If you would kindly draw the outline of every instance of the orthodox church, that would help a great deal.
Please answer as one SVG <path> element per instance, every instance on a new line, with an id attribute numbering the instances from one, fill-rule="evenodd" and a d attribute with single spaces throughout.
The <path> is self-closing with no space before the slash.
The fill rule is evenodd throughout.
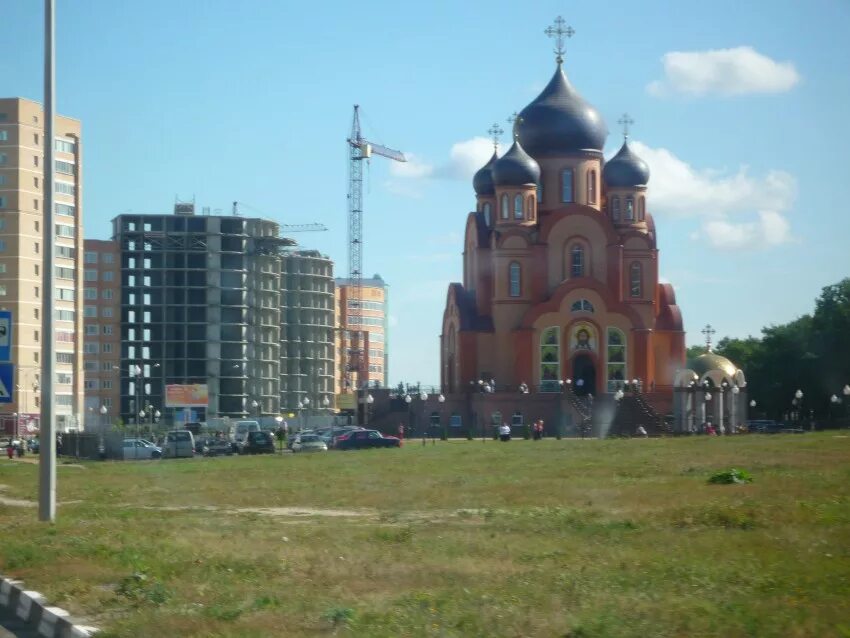
<path id="1" fill-rule="evenodd" d="M 474 176 L 475 210 L 467 215 L 464 237 L 463 281 L 449 285 L 440 338 L 442 387 L 446 393 L 463 393 L 483 381 L 495 392 L 558 392 L 568 382 L 577 394 L 596 395 L 613 394 L 635 379 L 648 391 L 672 394 L 676 371 L 685 365 L 685 332 L 672 285 L 659 282 L 657 231 L 651 212 L 650 168 L 629 146 L 627 115 L 619 121 L 625 126 L 623 146 L 608 162 L 602 157 L 608 129 L 600 113 L 570 84 L 563 67 L 562 34 L 572 35 L 558 20 L 546 33 L 558 35 L 557 66 L 546 88 L 515 118 L 512 145 L 501 157 L 497 151 Z"/>

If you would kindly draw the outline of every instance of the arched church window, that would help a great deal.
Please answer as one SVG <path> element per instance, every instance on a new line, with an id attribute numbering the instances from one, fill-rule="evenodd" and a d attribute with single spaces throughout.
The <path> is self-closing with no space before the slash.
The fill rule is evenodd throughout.
<path id="1" fill-rule="evenodd" d="M 595 310 L 591 302 L 585 299 L 579 299 L 572 304 L 570 310 L 574 313 L 579 312 L 583 312 L 594 313 Z"/>
<path id="2" fill-rule="evenodd" d="M 612 218 L 615 222 L 620 220 L 620 201 L 619 197 L 613 197 L 611 205 L 612 214 Z"/>
<path id="3" fill-rule="evenodd" d="M 642 195 L 638 200 L 638 221 L 645 221 L 645 199 Z"/>
<path id="4" fill-rule="evenodd" d="M 489 227 L 492 225 L 491 216 L 491 205 L 489 202 L 485 202 L 483 206 L 483 213 L 486 225 Z"/>
<path id="5" fill-rule="evenodd" d="M 570 251 L 570 274 L 571 278 L 583 277 L 584 273 L 584 247 L 580 244 L 574 244 Z"/>
<path id="6" fill-rule="evenodd" d="M 596 204 L 596 171 L 589 171 L 587 174 L 587 200 L 589 204 Z"/>
<path id="7" fill-rule="evenodd" d="M 512 414 L 512 419 L 511 426 L 520 426 L 524 425 L 523 415 L 522 412 L 516 411 Z"/>
<path id="8" fill-rule="evenodd" d="M 634 221 L 634 201 L 633 197 L 626 197 L 626 204 L 625 217 L 626 221 Z"/>
<path id="9" fill-rule="evenodd" d="M 509 219 L 509 198 L 507 194 L 502 194 L 501 198 L 500 215 L 501 219 Z"/>
<path id="10" fill-rule="evenodd" d="M 570 203 L 574 201 L 573 182 L 573 170 L 569 168 L 562 170 L 561 176 L 562 198 L 562 203 Z"/>
<path id="11" fill-rule="evenodd" d="M 550 327 L 543 330 L 541 334 L 540 349 L 540 388 L 542 392 L 556 392 L 560 390 L 559 382 L 561 370 L 560 363 L 560 327 Z"/>
<path id="12" fill-rule="evenodd" d="M 524 216 L 523 213 L 523 198 L 521 194 L 516 194 L 514 198 L 514 219 L 522 220 Z"/>
<path id="13" fill-rule="evenodd" d="M 517 262 L 512 262 L 509 266 L 509 296 L 514 297 L 519 297 L 521 294 L 521 265 Z"/>
<path id="14" fill-rule="evenodd" d="M 527 199 L 527 217 L 530 221 L 535 219 L 535 204 L 533 196 L 529 195 Z"/>
<path id="15" fill-rule="evenodd" d="M 537 201 L 538 203 L 542 203 L 543 199 L 543 187 L 542 178 L 538 181 L 537 186 Z"/>
<path id="16" fill-rule="evenodd" d="M 633 262 L 630 267 L 630 297 L 642 297 L 642 265 L 638 262 Z"/>
<path id="17" fill-rule="evenodd" d="M 608 392 L 615 392 L 623 387 L 626 377 L 626 341 L 624 333 L 617 328 L 609 327 L 607 330 L 607 388 Z"/>

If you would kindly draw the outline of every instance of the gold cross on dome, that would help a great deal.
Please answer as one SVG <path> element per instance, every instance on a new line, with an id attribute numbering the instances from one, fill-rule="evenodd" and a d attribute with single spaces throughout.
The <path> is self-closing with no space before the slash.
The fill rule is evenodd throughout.
<path id="1" fill-rule="evenodd" d="M 711 325 L 712 324 L 707 324 L 701 332 L 706 338 L 706 345 L 707 351 L 711 352 L 712 337 L 717 332 Z"/>
<path id="2" fill-rule="evenodd" d="M 523 118 L 515 111 L 506 121 L 511 124 L 514 137 L 515 139 L 518 135 L 518 127 L 523 123 Z"/>
<path id="3" fill-rule="evenodd" d="M 555 37 L 557 46 L 555 50 L 557 63 L 560 64 L 563 62 L 563 56 L 565 52 L 564 47 L 564 36 L 571 38 L 575 32 L 571 26 L 565 26 L 566 22 L 560 15 L 554 21 L 553 25 L 546 28 L 543 32 L 549 37 Z"/>
<path id="4" fill-rule="evenodd" d="M 618 121 L 623 127 L 623 132 L 624 138 L 628 138 L 629 131 L 629 127 L 635 123 L 628 113 L 624 113 Z"/>
<path id="5" fill-rule="evenodd" d="M 488 133 L 491 137 L 494 145 L 494 149 L 498 149 L 499 141 L 500 136 L 504 133 L 504 130 L 500 127 L 498 123 L 494 123 L 488 131 Z"/>

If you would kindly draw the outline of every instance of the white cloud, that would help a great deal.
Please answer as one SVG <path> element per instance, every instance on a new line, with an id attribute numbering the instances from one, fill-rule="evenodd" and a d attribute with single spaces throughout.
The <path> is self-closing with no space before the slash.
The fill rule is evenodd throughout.
<path id="1" fill-rule="evenodd" d="M 785 211 L 791 208 L 796 195 L 797 186 L 795 177 L 785 171 L 771 170 L 761 177 L 751 175 L 747 166 L 739 166 L 736 172 L 714 169 L 698 170 L 665 148 L 653 148 L 634 140 L 631 144 L 634 151 L 647 162 L 651 171 L 649 186 L 649 207 L 655 213 L 681 217 L 694 216 L 717 216 L 739 213 L 751 213 L 758 210 Z"/>
<path id="2" fill-rule="evenodd" d="M 778 93 L 788 91 L 799 82 L 800 76 L 791 62 L 778 62 L 758 52 L 750 46 L 740 46 L 735 48 L 685 52 L 675 51 L 664 54 L 661 59 L 664 69 L 664 78 L 650 83 L 647 87 L 648 93 L 660 97 L 676 93 L 694 96 L 714 95 L 729 96 L 757 93 Z"/>
<path id="3" fill-rule="evenodd" d="M 489 160 L 493 150 L 492 142 L 488 138 L 476 137 L 453 144 L 449 151 L 449 157 L 445 162 L 435 165 L 422 160 L 414 154 L 407 154 L 408 161 L 404 163 L 394 162 L 390 165 L 390 172 L 394 177 L 406 179 L 417 180 L 433 178 L 462 180 L 471 179 L 475 172 Z"/>
<path id="4" fill-rule="evenodd" d="M 754 249 L 782 245 L 792 240 L 791 227 L 785 215 L 792 209 L 796 197 L 797 183 L 793 175 L 779 170 L 771 170 L 761 176 L 753 175 L 745 164 L 732 171 L 721 169 L 697 169 L 665 148 L 653 148 L 634 140 L 631 144 L 634 151 L 648 163 L 651 173 L 648 195 L 648 208 L 655 215 L 683 218 L 694 217 L 701 219 L 700 229 L 689 234 L 692 241 L 707 241 L 710 246 L 724 250 Z"/>
<path id="5" fill-rule="evenodd" d="M 757 221 L 734 223 L 724 219 L 709 220 L 702 225 L 702 233 L 712 247 L 722 250 L 754 249 L 775 246 L 791 242 L 790 224 L 780 213 L 773 211 L 759 211 Z"/>

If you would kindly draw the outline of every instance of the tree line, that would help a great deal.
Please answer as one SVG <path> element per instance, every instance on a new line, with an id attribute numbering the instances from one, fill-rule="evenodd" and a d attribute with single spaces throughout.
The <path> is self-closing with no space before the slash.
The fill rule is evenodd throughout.
<path id="1" fill-rule="evenodd" d="M 824 288 L 815 303 L 814 313 L 805 315 L 787 324 L 764 327 L 760 338 L 751 336 L 744 339 L 722 338 L 713 350 L 730 360 L 746 373 L 748 398 L 758 402 L 750 417 L 781 419 L 796 408 L 791 404 L 797 390 L 803 391 L 802 414 L 807 418 L 811 416 L 821 421 L 847 417 L 850 406 L 850 396 L 843 395 L 842 389 L 850 382 L 850 278 L 846 278 L 838 283 Z M 687 357 L 691 360 L 706 351 L 703 346 L 688 347 Z M 833 395 L 840 399 L 840 404 L 830 400 Z"/>

